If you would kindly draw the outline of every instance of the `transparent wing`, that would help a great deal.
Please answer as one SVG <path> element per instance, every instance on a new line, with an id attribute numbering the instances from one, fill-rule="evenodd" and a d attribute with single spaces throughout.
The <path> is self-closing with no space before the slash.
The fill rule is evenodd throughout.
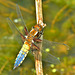
<path id="1" fill-rule="evenodd" d="M 7 18 L 7 21 L 14 35 L 14 36 L 20 45 L 22 45 L 24 40 L 21 36 L 22 35 L 23 36 L 15 25 L 11 20 L 10 18 Z"/>
<path id="2" fill-rule="evenodd" d="M 24 36 L 26 34 L 27 34 L 28 32 L 27 28 L 22 16 L 19 6 L 16 4 L 16 10 L 18 17 L 18 22 L 19 22 L 22 27 L 23 25 L 24 30 L 22 31 Z"/>
<path id="3" fill-rule="evenodd" d="M 42 57 L 43 61 L 48 62 L 48 64 L 59 64 L 60 62 L 60 60 L 56 57 L 47 52 L 43 51 L 42 52 Z"/>
<path id="4" fill-rule="evenodd" d="M 61 51 L 58 49 L 60 49 L 63 50 L 61 49 L 65 50 L 63 49 L 69 50 L 69 46 L 67 44 L 56 42 L 49 41 L 44 39 L 43 42 L 43 48 L 46 52 L 48 49 L 51 53 L 52 50 L 52 52 Z"/>
<path id="5" fill-rule="evenodd" d="M 69 46 L 63 43 L 53 42 L 49 41 L 44 39 L 43 42 L 43 48 L 42 52 L 43 56 L 43 60 L 49 63 L 57 64 L 60 63 L 59 57 L 59 55 L 60 57 L 62 52 L 63 54 L 64 50 L 68 50 L 69 48 Z"/>

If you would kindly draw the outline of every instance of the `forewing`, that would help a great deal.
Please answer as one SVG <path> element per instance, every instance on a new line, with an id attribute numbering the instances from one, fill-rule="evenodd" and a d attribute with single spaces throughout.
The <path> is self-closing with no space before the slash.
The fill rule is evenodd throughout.
<path id="1" fill-rule="evenodd" d="M 11 20 L 10 18 L 7 18 L 7 21 L 14 35 L 14 36 L 20 45 L 22 45 L 24 40 L 22 39 L 21 34 L 17 27 L 15 25 Z"/>
<path id="2" fill-rule="evenodd" d="M 24 36 L 26 34 L 27 36 L 28 31 L 25 23 L 21 13 L 20 9 L 18 5 L 16 5 L 16 10 L 18 17 L 18 21 L 21 26 L 23 26 L 24 30 L 22 31 Z"/>
<path id="3" fill-rule="evenodd" d="M 51 63 L 55 64 L 60 63 L 59 56 L 62 56 L 60 54 L 64 52 L 64 50 L 68 50 L 69 48 L 69 46 L 63 43 L 53 42 L 49 41 L 44 39 L 43 42 L 43 51 L 42 49 L 43 56 L 43 60 L 49 63 Z"/>
<path id="4" fill-rule="evenodd" d="M 53 51 L 53 52 L 60 51 L 61 48 L 61 50 L 64 49 L 69 50 L 69 46 L 67 44 L 56 42 L 49 41 L 44 39 L 42 45 L 43 43 L 43 48 L 46 52 L 46 50 Z"/>

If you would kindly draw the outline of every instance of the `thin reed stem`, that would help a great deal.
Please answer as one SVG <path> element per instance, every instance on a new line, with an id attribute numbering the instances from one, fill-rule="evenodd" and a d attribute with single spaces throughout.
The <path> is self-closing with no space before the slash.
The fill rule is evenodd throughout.
<path id="1" fill-rule="evenodd" d="M 66 5 L 61 9 L 60 10 L 56 15 L 52 22 L 51 27 L 52 30 L 54 27 L 55 22 L 56 24 L 57 19 L 62 12 L 69 6 L 67 5 Z"/>
<path id="2" fill-rule="evenodd" d="M 1 75 L 1 74 L 8 62 L 7 60 L 1 68 L 0 71 L 0 75 Z"/>
<path id="3" fill-rule="evenodd" d="M 42 60 L 42 52 L 41 54 L 42 46 L 42 42 L 36 45 L 41 49 L 39 50 L 34 52 L 35 62 L 36 74 L 39 75 L 43 75 Z M 37 24 L 40 24 L 40 21 L 44 22 L 43 21 L 42 8 L 42 0 L 35 0 L 36 12 L 36 18 Z M 43 34 L 40 39 L 43 40 Z"/>

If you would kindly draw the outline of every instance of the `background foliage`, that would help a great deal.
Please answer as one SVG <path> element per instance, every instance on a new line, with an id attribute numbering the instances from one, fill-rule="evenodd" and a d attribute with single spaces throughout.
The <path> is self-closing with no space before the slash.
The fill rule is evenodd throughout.
<path id="1" fill-rule="evenodd" d="M 59 63 L 61 64 L 55 65 L 52 64 L 48 66 L 45 66 L 45 62 L 43 62 L 44 72 L 45 75 L 75 75 L 75 19 L 75 0 L 43 0 L 43 7 L 44 21 L 47 25 L 47 26 L 44 30 L 44 38 L 48 40 L 53 41 L 64 43 L 69 45 L 70 47 L 69 51 L 65 50 L 62 51 L 62 46 L 59 54 L 65 54 L 63 58 L 62 57 L 63 62 Z M 24 62 L 21 66 L 14 70 L 12 69 L 13 67 L 16 56 L 18 53 L 21 47 L 14 38 L 14 35 L 8 25 L 6 18 L 9 17 L 14 21 L 16 18 L 17 20 L 16 8 L 16 4 L 20 5 L 20 9 L 21 9 L 24 20 L 28 28 L 28 30 L 31 30 L 31 27 L 35 25 L 36 24 L 35 15 L 35 9 L 34 0 L 4 0 L 0 0 L 0 74 L 3 75 L 31 75 L 35 75 L 35 71 L 34 58 L 31 54 L 28 54 L 28 55 Z"/>

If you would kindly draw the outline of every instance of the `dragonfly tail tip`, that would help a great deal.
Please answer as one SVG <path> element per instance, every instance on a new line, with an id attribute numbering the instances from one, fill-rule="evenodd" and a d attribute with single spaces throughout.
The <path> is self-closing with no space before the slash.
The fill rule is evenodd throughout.
<path id="1" fill-rule="evenodd" d="M 17 67 L 15 66 L 14 66 L 13 70 Z"/>

